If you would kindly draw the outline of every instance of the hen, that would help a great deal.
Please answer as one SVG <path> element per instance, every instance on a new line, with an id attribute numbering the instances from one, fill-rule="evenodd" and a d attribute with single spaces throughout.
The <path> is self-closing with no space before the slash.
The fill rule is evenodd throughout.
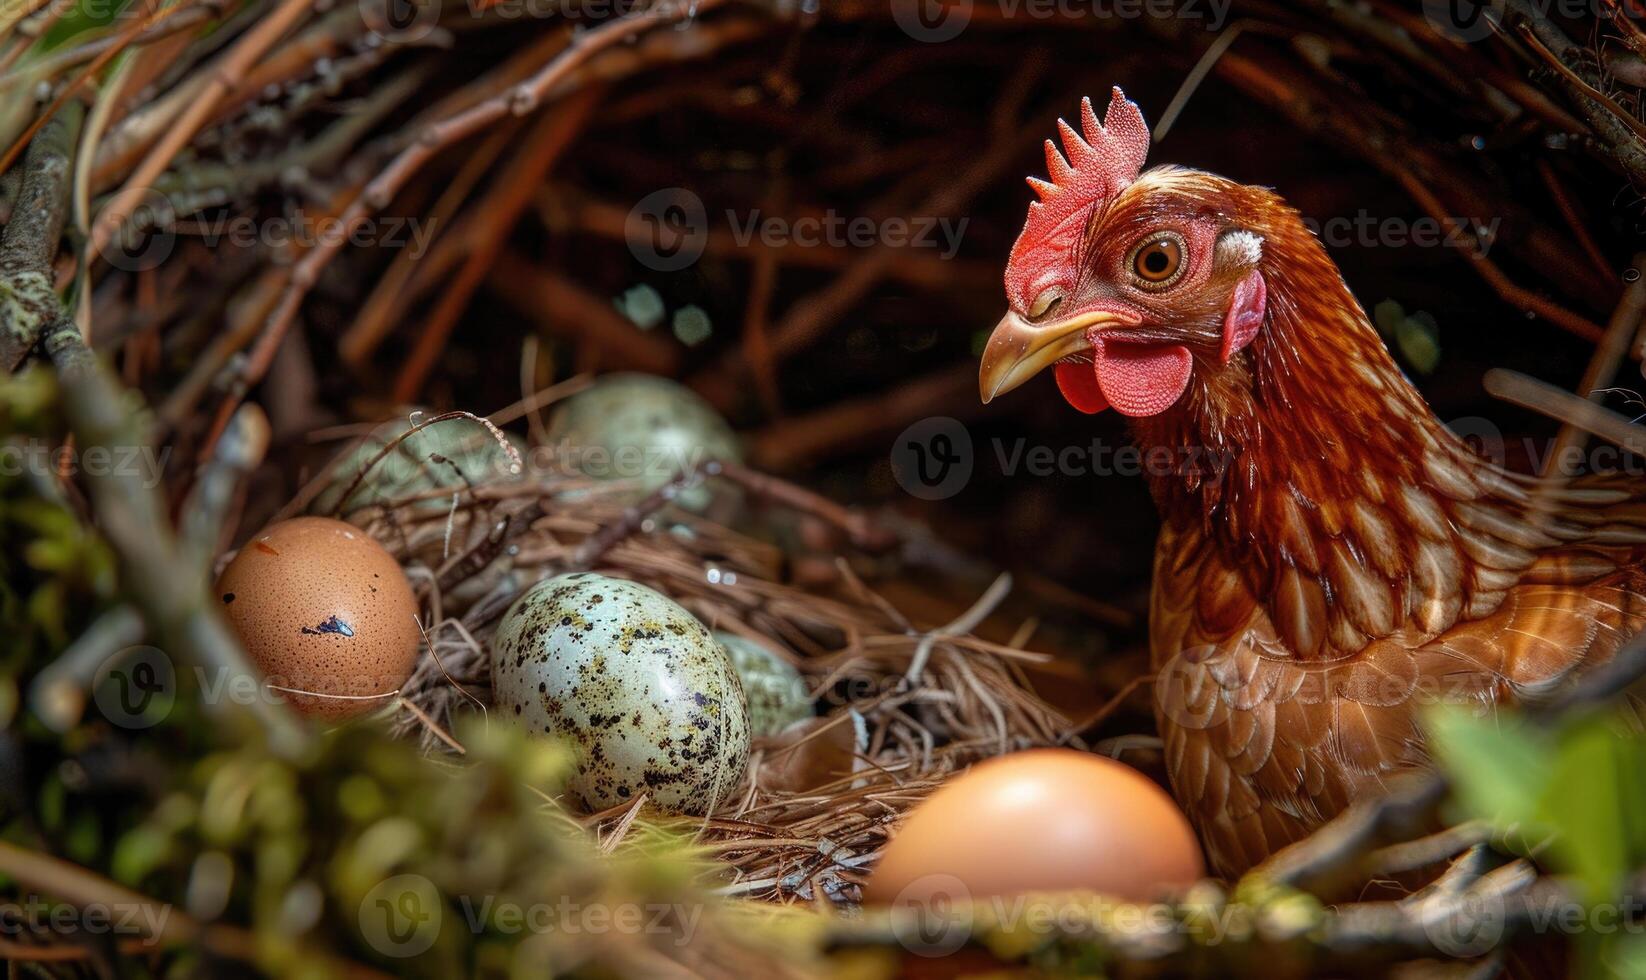
<path id="1" fill-rule="evenodd" d="M 1064 398 L 1084 413 L 1112 407 L 1131 419 L 1163 522 L 1155 556 L 1150 628 L 1157 708 L 1174 794 L 1198 827 L 1214 869 L 1233 876 L 1303 835 L 1401 770 L 1426 764 L 1420 726 L 1424 704 L 1456 701 L 1481 709 L 1542 696 L 1614 653 L 1646 620 L 1646 509 L 1632 492 L 1594 480 L 1548 489 L 1479 458 L 1439 422 L 1397 367 L 1323 248 L 1294 211 L 1271 191 L 1182 167 L 1142 169 L 1150 138 L 1140 111 L 1116 88 L 1102 124 L 1085 100 L 1081 132 L 1059 121 L 1066 157 L 1046 141 L 1050 181 L 1029 179 L 1037 195 L 1004 274 L 1009 307 L 981 357 L 981 395 L 988 402 L 1050 365 Z"/>

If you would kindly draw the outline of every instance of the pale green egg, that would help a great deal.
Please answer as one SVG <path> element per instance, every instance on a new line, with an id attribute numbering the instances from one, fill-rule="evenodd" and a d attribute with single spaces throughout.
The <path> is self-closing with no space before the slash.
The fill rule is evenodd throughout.
<path id="1" fill-rule="evenodd" d="M 643 493 L 659 488 L 685 469 L 695 469 L 712 460 L 742 461 L 742 453 L 735 433 L 713 407 L 687 388 L 671 380 L 645 374 L 621 373 L 606 376 L 562 404 L 551 419 L 548 440 L 564 464 L 595 479 L 631 481 Z M 688 487 L 676 500 L 681 506 L 702 513 L 713 500 L 713 489 L 701 483 Z"/>
<path id="2" fill-rule="evenodd" d="M 774 734 L 795 722 L 814 714 L 805 680 L 796 668 L 763 645 L 737 634 L 717 630 L 713 635 L 725 648 L 740 679 L 746 696 L 751 733 L 756 737 Z"/>
<path id="3" fill-rule="evenodd" d="M 381 423 L 363 442 L 330 465 L 331 480 L 310 506 L 311 513 L 331 514 L 363 468 L 371 466 L 339 512 L 344 514 L 371 504 L 379 504 L 438 489 L 456 490 L 519 477 L 514 461 L 488 429 L 468 419 L 453 419 L 431 425 L 400 441 L 387 455 L 373 464 L 378 454 L 398 436 L 413 427 L 407 416 Z M 450 496 L 430 497 L 416 506 L 431 511 L 443 511 L 450 506 Z M 511 432 L 504 436 L 519 455 L 522 472 L 526 451 L 525 443 Z M 419 422 L 434 417 L 426 412 L 418 416 Z"/>
<path id="4" fill-rule="evenodd" d="M 533 732 L 563 738 L 576 748 L 580 762 L 567 791 L 590 812 L 616 806 L 646 794 L 662 810 L 703 815 L 734 790 L 745 774 L 751 736 L 744 693 L 726 650 L 695 617 L 664 595 L 631 581 L 579 572 L 540 581 L 520 597 L 504 615 L 491 642 L 494 715 L 511 718 Z"/>

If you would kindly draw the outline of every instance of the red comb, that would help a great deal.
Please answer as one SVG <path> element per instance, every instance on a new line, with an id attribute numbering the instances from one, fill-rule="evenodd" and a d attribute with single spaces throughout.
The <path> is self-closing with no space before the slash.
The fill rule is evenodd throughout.
<path id="1" fill-rule="evenodd" d="M 1046 284 L 1040 282 L 1049 266 L 1056 266 L 1080 240 L 1086 214 L 1130 185 L 1140 173 L 1150 144 L 1150 133 L 1137 105 L 1127 99 L 1117 85 L 1100 124 L 1089 98 L 1082 100 L 1080 133 L 1061 119 L 1057 122 L 1064 147 L 1062 154 L 1050 138 L 1044 142 L 1050 181 L 1030 177 L 1027 182 L 1040 198 L 1030 206 L 1025 226 L 1011 253 L 1006 272 L 1007 297 L 1015 304 L 1028 305 Z"/>

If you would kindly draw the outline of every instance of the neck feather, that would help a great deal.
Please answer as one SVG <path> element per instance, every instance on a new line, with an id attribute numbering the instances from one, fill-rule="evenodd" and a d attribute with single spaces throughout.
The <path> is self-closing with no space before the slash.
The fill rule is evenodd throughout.
<path id="1" fill-rule="evenodd" d="M 1459 526 L 1471 524 L 1469 508 L 1490 507 L 1494 492 L 1511 487 L 1509 479 L 1474 455 L 1439 422 L 1397 366 L 1322 247 L 1289 210 L 1265 234 L 1262 269 L 1268 285 L 1268 322 L 1252 344 L 1227 365 L 1201 363 L 1191 387 L 1171 410 L 1135 424 L 1143 446 L 1193 447 L 1207 464 L 1195 472 L 1151 475 L 1152 490 L 1166 523 L 1218 548 L 1229 565 L 1241 570 L 1256 601 L 1263 603 L 1294 656 L 1321 660 L 1347 655 L 1413 621 L 1427 632 L 1443 628 L 1475 605 L 1501 601 L 1501 577 L 1481 583 Z M 1525 552 L 1496 563 L 1523 567 L 1532 557 Z"/>
<path id="2" fill-rule="evenodd" d="M 1398 368 L 1365 313 L 1318 242 L 1300 226 L 1291 234 L 1268 234 L 1263 269 L 1268 286 L 1269 321 L 1252 345 L 1227 366 L 1203 364 L 1188 392 L 1170 411 L 1139 421 L 1135 430 L 1144 444 L 1202 448 L 1222 474 L 1158 475 L 1151 478 L 1158 503 L 1169 516 L 1194 510 L 1243 529 L 1234 544 L 1263 528 L 1251 519 L 1261 508 L 1260 500 L 1288 490 L 1320 505 L 1356 499 L 1367 491 L 1365 471 L 1412 457 L 1433 445 L 1462 449 Z"/>

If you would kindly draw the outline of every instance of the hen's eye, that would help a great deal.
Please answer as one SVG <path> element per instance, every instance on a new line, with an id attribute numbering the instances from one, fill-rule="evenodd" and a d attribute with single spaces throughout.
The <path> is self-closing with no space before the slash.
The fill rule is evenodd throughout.
<path id="1" fill-rule="evenodd" d="M 1043 291 L 1036 296 L 1028 312 L 1030 319 L 1038 319 L 1056 307 L 1061 299 L 1061 292 L 1054 287 Z"/>
<path id="2" fill-rule="evenodd" d="M 1148 238 L 1134 250 L 1131 261 L 1131 270 L 1141 288 L 1150 289 L 1164 288 L 1177 280 L 1184 270 L 1185 243 L 1180 236 L 1172 232 L 1162 232 Z"/>

